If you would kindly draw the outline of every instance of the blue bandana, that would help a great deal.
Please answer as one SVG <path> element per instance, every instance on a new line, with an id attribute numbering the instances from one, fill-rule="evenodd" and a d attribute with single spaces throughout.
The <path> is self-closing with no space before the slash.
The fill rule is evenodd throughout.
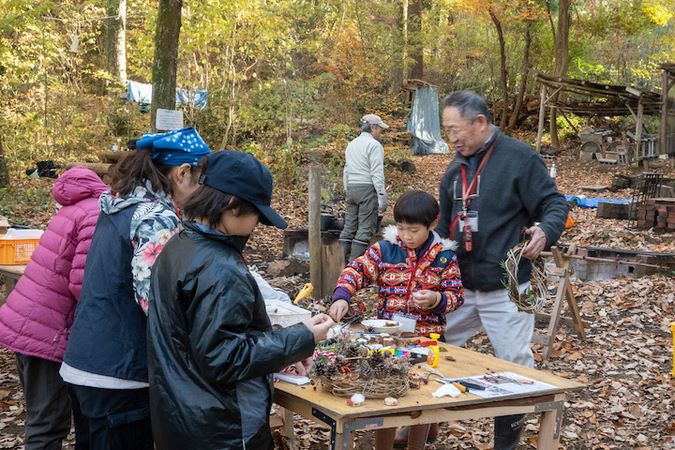
<path id="1" fill-rule="evenodd" d="M 136 150 L 150 149 L 152 152 L 152 158 L 155 163 L 163 165 L 178 166 L 185 164 L 196 165 L 201 158 L 211 153 L 210 149 L 193 127 L 189 127 L 171 131 L 164 133 L 146 133 L 136 144 Z"/>

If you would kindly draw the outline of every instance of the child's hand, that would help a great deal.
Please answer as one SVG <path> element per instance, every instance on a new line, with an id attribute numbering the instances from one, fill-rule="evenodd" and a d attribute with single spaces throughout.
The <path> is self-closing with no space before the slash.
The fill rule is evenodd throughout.
<path id="1" fill-rule="evenodd" d="M 289 367 L 293 367 L 297 375 L 306 376 L 309 374 L 311 369 L 313 365 L 313 359 L 314 358 L 310 357 L 304 360 L 295 363 Z"/>
<path id="2" fill-rule="evenodd" d="M 336 323 L 341 321 L 342 319 L 347 313 L 349 309 L 349 303 L 345 300 L 336 300 L 330 307 L 328 313 L 330 316 Z"/>
<path id="3" fill-rule="evenodd" d="M 413 301 L 418 308 L 426 309 L 430 309 L 434 306 L 438 304 L 440 295 L 442 295 L 438 292 L 429 290 L 419 290 L 421 291 L 414 292 L 412 296 L 413 297 Z"/>
<path id="4" fill-rule="evenodd" d="M 328 315 L 324 314 L 319 314 L 313 317 L 312 317 L 304 322 L 305 326 L 307 326 L 314 336 L 314 342 L 317 343 L 325 339 L 326 339 L 329 329 L 335 325 L 335 323 Z"/>

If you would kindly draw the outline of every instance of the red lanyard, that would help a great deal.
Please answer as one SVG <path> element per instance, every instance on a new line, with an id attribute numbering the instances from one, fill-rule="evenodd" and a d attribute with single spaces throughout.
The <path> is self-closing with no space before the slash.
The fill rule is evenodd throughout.
<path id="1" fill-rule="evenodd" d="M 475 196 L 477 190 L 479 177 L 487 163 L 497 143 L 499 136 L 497 136 L 487 151 L 480 164 L 470 184 L 467 181 L 466 170 L 466 166 L 463 164 L 460 169 L 462 180 L 462 210 L 455 215 L 452 220 L 450 225 L 449 234 L 451 239 L 454 239 L 454 233 L 456 225 L 460 219 L 465 220 L 467 211 L 468 211 L 472 200 Z M 465 223 L 466 230 L 460 230 L 464 232 L 465 243 L 465 247 L 468 252 L 470 252 L 472 248 L 471 237 L 471 231 L 467 228 L 467 224 Z"/>

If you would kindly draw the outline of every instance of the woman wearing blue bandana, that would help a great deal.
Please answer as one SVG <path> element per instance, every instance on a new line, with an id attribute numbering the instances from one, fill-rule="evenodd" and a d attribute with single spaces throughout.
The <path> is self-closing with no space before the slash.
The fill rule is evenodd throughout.
<path id="1" fill-rule="evenodd" d="M 151 450 L 154 446 L 149 415 L 148 378 L 146 355 L 146 319 L 151 268 L 165 244 L 179 229 L 179 209 L 186 198 L 197 189 L 200 174 L 196 163 L 211 151 L 193 127 L 159 134 L 146 134 L 136 142 L 135 151 L 119 163 L 112 175 L 111 190 L 101 195 L 99 216 L 85 266 L 83 286 L 63 364 L 60 373 L 69 388 L 76 420 L 87 430 L 88 442 L 76 442 L 76 449 L 107 450 Z"/>

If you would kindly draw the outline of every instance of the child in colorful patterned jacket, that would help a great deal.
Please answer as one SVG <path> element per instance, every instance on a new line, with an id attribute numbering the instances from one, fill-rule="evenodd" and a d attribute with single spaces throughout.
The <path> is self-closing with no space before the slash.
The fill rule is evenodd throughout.
<path id="1" fill-rule="evenodd" d="M 438 218 L 439 208 L 436 198 L 422 191 L 408 191 L 401 196 L 394 206 L 395 225 L 384 229 L 384 239 L 371 246 L 364 255 L 349 263 L 338 280 L 329 314 L 337 323 L 348 311 L 350 298 L 359 290 L 375 283 L 379 289 L 377 312 L 378 318 L 395 320 L 399 317 L 408 323 L 415 322 L 415 333 L 419 335 L 434 333 L 445 334 L 445 315 L 459 307 L 463 302 L 463 291 L 457 259 L 453 251 L 456 247 L 454 241 L 442 239 L 433 231 Z M 429 428 L 428 424 L 411 427 L 408 439 L 408 449 L 423 449 Z M 376 431 L 376 450 L 392 449 L 395 429 L 385 429 Z"/>

